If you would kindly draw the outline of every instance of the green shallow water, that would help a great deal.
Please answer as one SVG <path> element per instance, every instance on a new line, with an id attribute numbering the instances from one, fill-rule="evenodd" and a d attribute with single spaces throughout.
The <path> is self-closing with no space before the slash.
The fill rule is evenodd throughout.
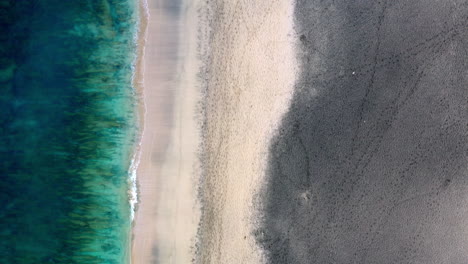
<path id="1" fill-rule="evenodd" d="M 130 226 L 130 205 L 128 199 L 128 170 L 136 137 L 136 102 L 131 82 L 136 47 L 134 38 L 138 23 L 137 4 L 135 0 L 84 0 L 74 1 L 52 0 L 0 0 L 0 204 L 0 263 L 127 263 L 129 258 Z"/>

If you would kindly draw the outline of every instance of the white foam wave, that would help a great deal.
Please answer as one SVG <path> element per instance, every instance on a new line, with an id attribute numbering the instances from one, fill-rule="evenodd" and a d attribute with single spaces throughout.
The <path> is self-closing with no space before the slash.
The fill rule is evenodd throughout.
<path id="1" fill-rule="evenodd" d="M 129 185 L 129 191 L 128 191 L 130 207 L 131 211 L 130 213 L 131 217 L 131 221 L 134 221 L 135 209 L 138 202 L 137 175 L 137 170 L 140 162 L 140 158 L 141 154 L 140 148 L 141 142 L 138 146 L 136 151 L 132 159 L 130 167 L 128 172 L 129 178 L 128 177 Z"/>

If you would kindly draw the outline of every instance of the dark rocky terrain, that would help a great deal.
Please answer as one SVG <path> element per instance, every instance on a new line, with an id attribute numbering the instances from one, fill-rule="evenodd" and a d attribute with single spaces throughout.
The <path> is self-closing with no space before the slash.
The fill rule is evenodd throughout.
<path id="1" fill-rule="evenodd" d="M 385 1 L 363 0 L 359 1 L 297 0 L 295 15 L 302 72 L 296 87 L 296 95 L 270 150 L 268 184 L 263 194 L 263 227 L 256 233 L 259 243 L 268 251 L 270 263 L 426 263 L 468 263 L 468 106 L 468 1 L 406 0 Z"/>

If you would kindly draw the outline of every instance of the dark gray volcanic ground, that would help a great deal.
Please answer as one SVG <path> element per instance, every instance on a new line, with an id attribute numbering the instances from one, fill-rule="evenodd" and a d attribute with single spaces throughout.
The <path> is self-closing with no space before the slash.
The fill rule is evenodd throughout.
<path id="1" fill-rule="evenodd" d="M 296 96 L 271 147 L 269 169 L 269 182 L 264 194 L 264 225 L 256 234 L 260 244 L 268 250 L 271 263 L 438 263 L 468 263 L 468 132 L 468 1 L 431 0 L 357 1 L 332 1 L 304 0 L 297 2 L 295 14 L 303 73 L 298 82 Z"/>

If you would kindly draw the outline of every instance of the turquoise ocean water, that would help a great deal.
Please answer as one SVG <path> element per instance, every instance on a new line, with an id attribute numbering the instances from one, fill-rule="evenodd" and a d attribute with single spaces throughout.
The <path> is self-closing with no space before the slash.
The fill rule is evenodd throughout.
<path id="1" fill-rule="evenodd" d="M 138 9 L 136 0 L 0 0 L 0 234 L 0 263 L 7 264 L 12 263 L 127 263 L 129 258 L 130 226 L 130 207 L 128 199 L 128 171 L 136 138 L 136 102 L 132 82 L 132 65 L 135 59 L 136 44 L 135 39 L 138 23 Z"/>

